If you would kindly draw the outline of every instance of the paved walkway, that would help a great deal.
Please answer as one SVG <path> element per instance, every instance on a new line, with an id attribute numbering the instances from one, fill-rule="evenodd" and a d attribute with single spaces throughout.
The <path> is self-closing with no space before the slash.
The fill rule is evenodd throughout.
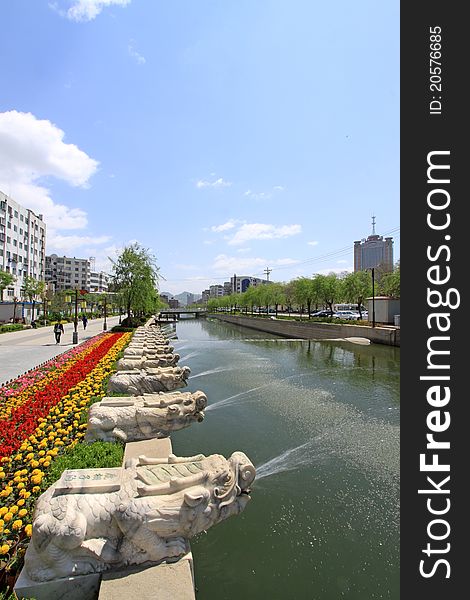
<path id="1" fill-rule="evenodd" d="M 73 347 L 72 338 L 74 328 L 73 323 L 64 324 L 64 332 L 62 336 L 60 345 L 56 345 L 52 325 L 36 329 L 31 329 L 0 334 L 0 385 L 16 377 Z M 104 319 L 89 320 L 85 331 L 81 322 L 78 323 L 78 342 L 80 343 L 95 336 L 103 331 Z M 119 322 L 119 316 L 106 318 L 108 330 Z"/>

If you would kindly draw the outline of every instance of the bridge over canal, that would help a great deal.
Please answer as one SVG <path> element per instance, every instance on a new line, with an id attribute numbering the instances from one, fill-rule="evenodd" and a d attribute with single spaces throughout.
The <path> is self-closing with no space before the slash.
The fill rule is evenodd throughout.
<path id="1" fill-rule="evenodd" d="M 156 319 L 157 322 L 166 321 L 175 321 L 180 319 L 182 315 L 186 316 L 190 318 L 197 318 L 206 317 L 208 313 L 207 309 L 202 309 L 180 308 L 175 309 L 168 309 L 162 310 L 157 314 Z"/>

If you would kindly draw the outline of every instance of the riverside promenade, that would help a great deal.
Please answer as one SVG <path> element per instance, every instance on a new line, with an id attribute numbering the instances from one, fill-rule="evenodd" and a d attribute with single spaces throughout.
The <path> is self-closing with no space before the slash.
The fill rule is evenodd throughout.
<path id="1" fill-rule="evenodd" d="M 0 334 L 0 385 L 16 377 L 73 347 L 72 338 L 74 327 L 73 323 L 64 324 L 64 332 L 59 345 L 56 344 L 52 325 L 38 328 Z M 83 330 L 83 324 L 78 322 L 78 344 L 97 335 L 103 331 L 104 318 L 88 320 L 87 329 Z M 118 316 L 106 318 L 108 331 L 120 321 Z"/>

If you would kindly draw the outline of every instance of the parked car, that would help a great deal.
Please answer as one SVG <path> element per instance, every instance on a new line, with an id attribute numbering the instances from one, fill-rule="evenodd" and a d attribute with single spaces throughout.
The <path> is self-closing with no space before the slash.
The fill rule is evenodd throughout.
<path id="1" fill-rule="evenodd" d="M 357 313 L 353 311 L 338 311 L 333 314 L 333 318 L 337 318 L 347 320 L 357 320 L 359 319 L 359 315 L 358 311 Z"/>
<path id="2" fill-rule="evenodd" d="M 328 310 L 321 310 L 311 313 L 310 312 L 310 317 L 328 317 L 332 316 L 330 311 Z"/>

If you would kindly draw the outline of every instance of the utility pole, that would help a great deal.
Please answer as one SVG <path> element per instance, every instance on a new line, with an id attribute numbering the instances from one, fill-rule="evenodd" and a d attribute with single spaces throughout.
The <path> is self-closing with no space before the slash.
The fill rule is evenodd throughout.
<path id="1" fill-rule="evenodd" d="M 266 268 L 263 272 L 267 274 L 266 275 L 267 281 L 269 281 L 269 275 L 272 270 L 267 267 Z"/>

